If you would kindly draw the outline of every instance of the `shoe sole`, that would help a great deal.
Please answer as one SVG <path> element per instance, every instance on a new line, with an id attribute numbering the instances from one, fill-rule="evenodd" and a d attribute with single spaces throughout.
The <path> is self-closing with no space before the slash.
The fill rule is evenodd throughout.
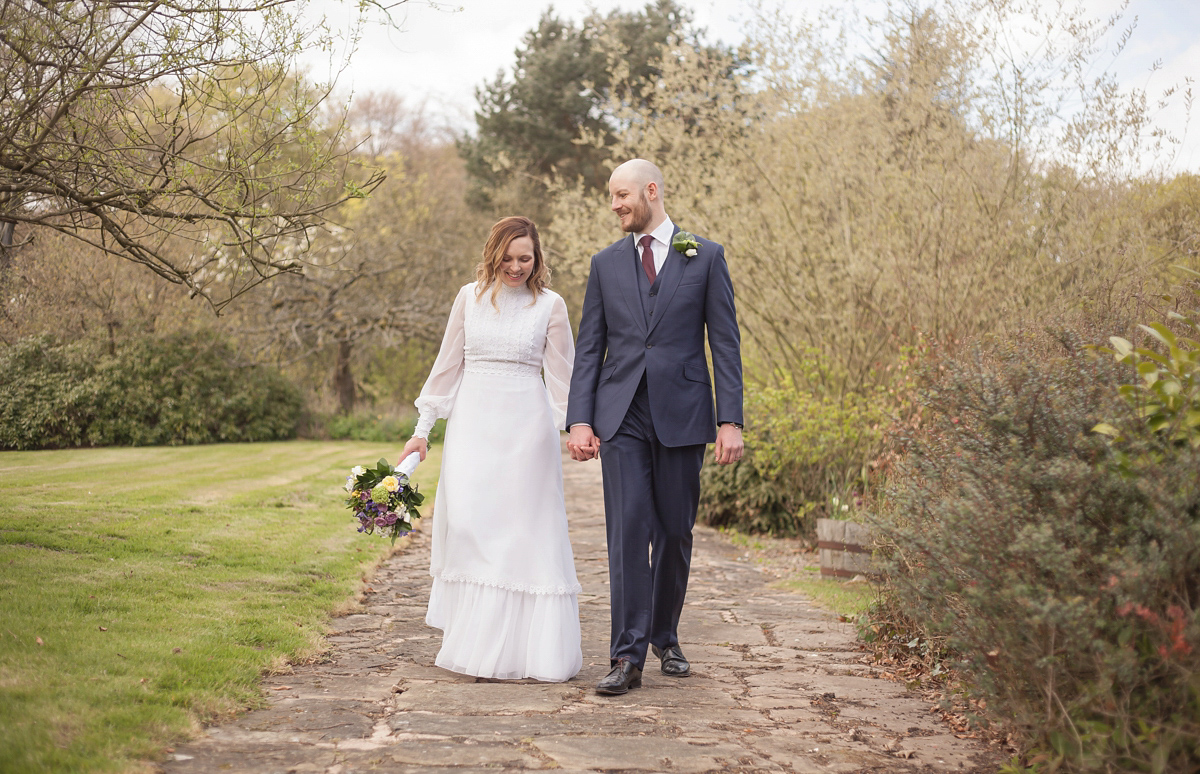
<path id="1" fill-rule="evenodd" d="M 622 690 L 603 689 L 598 687 L 596 689 L 596 693 L 602 695 L 624 695 L 632 688 L 636 688 L 641 686 L 641 680 L 640 678 L 635 681 L 630 683 L 628 687 Z"/>
<path id="2" fill-rule="evenodd" d="M 676 678 L 685 678 L 690 677 L 692 673 L 691 673 L 690 668 L 688 671 L 681 673 L 671 673 L 664 670 L 661 673 L 665 676 Z"/>

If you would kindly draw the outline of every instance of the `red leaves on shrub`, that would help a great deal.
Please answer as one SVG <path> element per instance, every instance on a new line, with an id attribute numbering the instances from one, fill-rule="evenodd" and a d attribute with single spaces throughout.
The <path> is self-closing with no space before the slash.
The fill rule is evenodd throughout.
<path id="1" fill-rule="evenodd" d="M 1143 605 L 1126 602 L 1115 609 L 1118 616 L 1125 617 L 1132 613 L 1144 621 L 1152 625 L 1168 639 L 1169 645 L 1161 644 L 1157 647 L 1158 654 L 1165 659 L 1172 655 L 1189 655 L 1192 651 L 1192 646 L 1185 640 L 1185 629 L 1189 615 L 1178 605 L 1172 605 L 1167 609 L 1165 619 Z"/>

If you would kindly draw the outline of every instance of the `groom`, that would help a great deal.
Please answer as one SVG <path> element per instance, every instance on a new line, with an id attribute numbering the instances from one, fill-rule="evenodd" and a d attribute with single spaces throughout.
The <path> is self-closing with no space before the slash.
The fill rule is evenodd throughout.
<path id="1" fill-rule="evenodd" d="M 593 256 L 579 329 L 567 416 L 570 456 L 579 462 L 596 457 L 603 443 L 602 466 L 610 575 L 612 629 L 610 649 L 611 672 L 596 686 L 600 694 L 619 695 L 640 684 L 648 647 L 660 658 L 662 673 L 675 677 L 688 677 L 691 668 L 680 647 L 677 630 L 687 585 L 700 484 L 699 476 L 707 443 L 715 441 L 716 462 L 729 465 L 742 457 L 742 368 L 732 285 L 721 245 L 686 234 L 681 238 L 665 211 L 662 173 L 653 163 L 636 158 L 617 167 L 610 179 L 611 208 L 629 235 Z M 715 377 L 716 411 L 705 352 L 706 328 Z"/>

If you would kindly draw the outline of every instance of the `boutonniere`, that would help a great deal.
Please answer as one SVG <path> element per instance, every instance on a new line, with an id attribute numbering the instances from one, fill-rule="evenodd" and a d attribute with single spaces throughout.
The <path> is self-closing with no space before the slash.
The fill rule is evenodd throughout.
<path id="1" fill-rule="evenodd" d="M 671 245 L 674 249 L 685 256 L 689 258 L 696 256 L 700 245 L 696 236 L 686 231 L 681 230 L 674 235 Z"/>

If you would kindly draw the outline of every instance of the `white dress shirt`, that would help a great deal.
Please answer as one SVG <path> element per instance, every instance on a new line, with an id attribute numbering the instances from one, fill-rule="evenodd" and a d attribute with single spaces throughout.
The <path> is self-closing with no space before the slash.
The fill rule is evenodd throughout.
<path id="1" fill-rule="evenodd" d="M 648 234 L 654 239 L 651 244 L 656 276 L 660 273 L 667 257 L 674 228 L 673 223 L 668 215 L 659 226 Z M 635 233 L 634 238 L 634 244 L 639 260 L 641 257 L 640 242 L 645 233 Z"/>

